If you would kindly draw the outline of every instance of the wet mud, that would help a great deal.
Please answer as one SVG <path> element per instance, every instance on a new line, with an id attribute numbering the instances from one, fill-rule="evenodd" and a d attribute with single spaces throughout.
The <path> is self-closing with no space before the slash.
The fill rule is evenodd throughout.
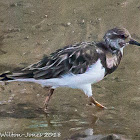
<path id="1" fill-rule="evenodd" d="M 100 110 L 93 106 L 88 106 L 88 100 L 83 91 L 65 88 L 60 88 L 56 90 L 50 102 L 48 113 L 44 113 L 42 110 L 44 100 L 48 91 L 39 85 L 32 83 L 23 83 L 19 82 L 7 83 L 0 83 L 0 133 L 11 132 L 19 134 L 25 134 L 20 139 L 46 139 L 45 136 L 50 140 L 57 139 L 73 139 L 77 140 L 94 139 L 100 140 L 113 139 L 121 139 L 140 140 L 140 66 L 139 59 L 140 48 L 133 46 L 129 46 L 124 49 L 124 56 L 118 69 L 112 74 L 108 76 L 102 81 L 94 85 L 93 86 L 93 96 L 102 104 L 110 109 L 104 110 Z M 118 26 L 122 26 L 128 29 L 132 35 L 132 37 L 140 41 L 140 0 L 111 0 L 113 1 L 103 0 L 80 0 L 76 1 L 72 0 L 24 0 L 0 0 L 0 74 L 4 71 L 14 70 L 17 67 L 22 68 L 38 61 L 42 58 L 44 54 L 49 54 L 55 50 L 64 46 L 77 42 L 86 41 L 101 40 L 105 32 L 109 29 Z M 25 137 L 28 133 L 33 134 L 43 134 L 43 136 L 37 137 L 29 135 Z M 6 137 L 6 140 L 10 139 L 19 139 L 19 137 Z M 50 137 L 44 134 L 47 133 L 53 133 Z"/>

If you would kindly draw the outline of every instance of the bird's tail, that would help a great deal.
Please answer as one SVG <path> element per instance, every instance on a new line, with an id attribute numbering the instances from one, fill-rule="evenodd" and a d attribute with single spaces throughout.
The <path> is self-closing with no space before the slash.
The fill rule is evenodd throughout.
<path id="1" fill-rule="evenodd" d="M 25 79 L 34 78 L 34 73 L 36 70 L 46 66 L 46 65 L 49 60 L 47 56 L 43 56 L 45 57 L 40 61 L 37 63 L 31 65 L 23 69 L 18 69 L 13 72 L 7 71 L 1 74 L 0 75 L 0 81 L 16 80 L 21 79 Z"/>
<path id="2" fill-rule="evenodd" d="M 10 76 L 11 72 L 7 71 L 1 74 L 0 75 L 0 81 L 3 81 L 14 80 L 14 78 Z"/>
<path id="3" fill-rule="evenodd" d="M 21 79 L 32 78 L 33 76 L 33 72 L 31 71 L 22 71 L 16 72 L 18 71 L 11 73 L 13 72 L 8 71 L 6 72 L 5 72 L 1 74 L 0 75 L 0 81 L 7 81 L 11 80 L 9 81 L 14 80 Z"/>

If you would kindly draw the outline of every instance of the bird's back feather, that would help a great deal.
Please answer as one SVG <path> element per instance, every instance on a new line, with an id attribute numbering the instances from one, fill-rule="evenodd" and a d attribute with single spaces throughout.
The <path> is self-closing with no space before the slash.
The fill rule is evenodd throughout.
<path id="1" fill-rule="evenodd" d="M 22 79 L 26 78 L 43 79 L 57 78 L 69 73 L 76 74 L 80 74 L 85 73 L 90 66 L 95 63 L 96 63 L 99 57 L 97 52 L 96 50 L 96 46 L 94 42 L 89 42 L 91 43 L 85 42 L 83 42 L 78 44 L 72 45 L 70 45 L 58 50 L 50 55 L 51 56 L 46 56 L 40 61 L 39 62 L 29 66 L 25 68 L 18 72 L 14 72 L 11 74 L 2 75 L 0 76 L 4 78 L 6 77 L 12 79 L 18 79 L 22 78 Z"/>

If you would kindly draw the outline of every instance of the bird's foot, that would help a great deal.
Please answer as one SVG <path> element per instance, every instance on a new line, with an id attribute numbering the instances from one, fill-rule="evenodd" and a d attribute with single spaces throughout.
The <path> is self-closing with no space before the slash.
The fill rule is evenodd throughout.
<path id="1" fill-rule="evenodd" d="M 102 109 L 107 109 L 107 107 L 103 106 L 103 105 L 96 101 L 95 102 L 94 104 L 93 102 L 94 105 Z"/>
<path id="2" fill-rule="evenodd" d="M 90 103 L 91 103 L 98 107 L 102 109 L 107 109 L 107 108 L 98 102 L 92 97 L 88 97 L 90 98 Z"/>

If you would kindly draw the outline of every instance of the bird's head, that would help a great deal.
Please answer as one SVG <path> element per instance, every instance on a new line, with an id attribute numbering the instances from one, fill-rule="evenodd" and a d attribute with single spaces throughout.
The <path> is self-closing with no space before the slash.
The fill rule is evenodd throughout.
<path id="1" fill-rule="evenodd" d="M 119 50 L 124 48 L 125 46 L 130 45 L 128 44 L 140 46 L 140 42 L 139 44 L 136 40 L 132 39 L 132 38 L 129 32 L 125 28 L 121 28 L 115 27 L 117 28 L 114 28 L 110 30 L 108 30 L 104 37 L 105 44 L 107 45 L 108 49 L 114 53 Z"/>

